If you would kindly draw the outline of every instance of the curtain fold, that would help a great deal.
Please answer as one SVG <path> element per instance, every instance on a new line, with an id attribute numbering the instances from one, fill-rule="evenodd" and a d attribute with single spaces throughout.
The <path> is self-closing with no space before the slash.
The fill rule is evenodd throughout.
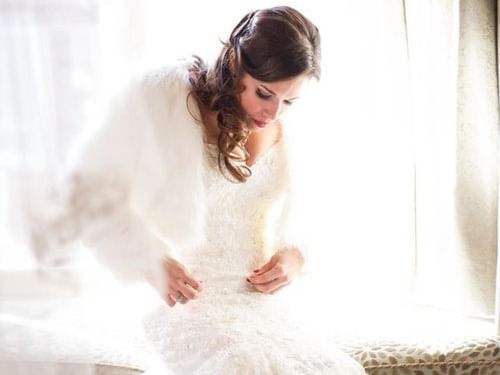
<path id="1" fill-rule="evenodd" d="M 457 228 L 457 250 L 469 258 L 466 262 L 456 264 L 457 272 L 465 272 L 464 280 L 470 288 L 462 304 L 467 306 L 466 313 L 492 315 L 494 311 L 496 264 L 498 188 L 498 166 L 497 162 L 499 113 L 498 112 L 496 44 L 496 23 L 495 0 L 462 0 L 460 4 L 460 29 L 457 114 L 457 135 L 456 168 L 457 178 L 455 190 L 455 202 L 456 206 L 455 221 Z"/>
<path id="2" fill-rule="evenodd" d="M 498 192 L 499 194 L 497 198 L 498 205 L 497 206 L 497 261 L 496 294 L 495 317 L 496 334 L 500 337 L 500 249 L 500 199 L 500 173 L 498 173 L 497 186 Z M 497 69 L 497 75 L 496 79 L 497 89 L 498 110 L 500 113 L 500 50 L 499 46 L 500 34 L 500 8 L 497 0 L 496 5 L 496 47 Z M 497 163 L 498 167 L 497 171 L 500 170 L 500 144 L 497 149 Z M 498 127 L 500 127 L 499 123 Z"/>
<path id="3" fill-rule="evenodd" d="M 496 0 L 447 0 L 436 2 L 405 1 L 409 40 L 409 56 L 416 149 L 416 204 L 417 262 L 416 295 L 419 303 L 455 311 L 468 315 L 492 319 L 495 313 L 497 247 L 498 181 L 498 139 L 497 40 L 496 35 L 497 27 Z"/>

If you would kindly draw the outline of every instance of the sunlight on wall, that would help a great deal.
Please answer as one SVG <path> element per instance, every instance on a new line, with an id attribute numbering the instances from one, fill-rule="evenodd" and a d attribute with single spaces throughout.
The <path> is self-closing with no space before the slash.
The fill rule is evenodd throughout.
<path id="1" fill-rule="evenodd" d="M 404 62 L 406 54 L 401 8 L 393 1 L 382 11 L 375 4 L 351 5 L 344 5 L 326 13 L 330 19 L 323 29 L 324 62 L 323 66 L 324 76 L 313 96 L 312 103 L 301 103 L 305 107 L 294 117 L 302 166 L 301 175 L 309 213 L 304 225 L 311 225 L 313 247 L 319 254 L 316 260 L 323 285 L 328 285 L 333 295 L 351 303 L 367 304 L 370 300 L 378 304 L 409 301 L 414 274 L 414 175 L 413 146 L 408 111 L 408 79 Z"/>

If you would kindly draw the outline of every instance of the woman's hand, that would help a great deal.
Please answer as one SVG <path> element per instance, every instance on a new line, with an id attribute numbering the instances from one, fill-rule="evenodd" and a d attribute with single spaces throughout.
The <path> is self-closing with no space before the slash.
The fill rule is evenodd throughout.
<path id="1" fill-rule="evenodd" d="M 192 300 L 197 298 L 202 289 L 201 282 L 197 281 L 187 270 L 184 265 L 183 265 L 171 257 L 167 257 L 163 263 L 163 267 L 166 273 L 166 282 L 167 284 L 165 300 L 167 304 L 171 307 L 175 306 L 177 302 L 184 304 Z"/>
<path id="2" fill-rule="evenodd" d="M 267 263 L 260 268 L 261 269 L 254 270 L 253 274 L 247 278 L 247 282 L 253 285 L 254 288 L 264 293 L 274 294 L 276 292 L 284 286 L 290 283 L 299 273 L 304 263 L 304 259 L 300 251 L 296 248 L 285 248 L 276 252 Z"/>

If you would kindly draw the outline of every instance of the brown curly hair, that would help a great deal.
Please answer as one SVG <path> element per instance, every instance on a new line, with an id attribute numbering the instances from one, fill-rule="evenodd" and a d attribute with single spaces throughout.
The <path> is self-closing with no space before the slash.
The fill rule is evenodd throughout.
<path id="1" fill-rule="evenodd" d="M 191 89 L 189 95 L 193 95 L 200 107 L 211 112 L 215 112 L 219 131 L 217 144 L 219 152 L 218 157 L 218 165 L 221 172 L 233 182 L 245 182 L 251 175 L 251 171 L 246 162 L 249 155 L 245 148 L 249 133 L 246 121 L 246 114 L 240 104 L 239 97 L 244 88 L 239 82 L 245 74 L 264 82 L 273 82 L 290 79 L 301 75 L 305 75 L 319 79 L 320 73 L 320 35 L 317 27 L 295 9 L 285 6 L 248 12 L 232 31 L 229 40 L 223 43 L 223 47 L 213 67 L 209 68 L 205 62 L 197 56 L 190 70 L 190 79 Z M 223 167 L 230 173 L 228 177 Z"/>

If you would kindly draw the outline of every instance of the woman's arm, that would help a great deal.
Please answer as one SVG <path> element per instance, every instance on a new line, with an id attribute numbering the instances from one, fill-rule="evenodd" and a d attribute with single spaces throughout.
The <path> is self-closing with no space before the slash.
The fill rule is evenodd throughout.
<path id="1" fill-rule="evenodd" d="M 137 192 L 135 188 L 139 179 L 150 177 L 145 185 L 155 185 L 154 174 L 141 172 L 146 161 L 141 159 L 144 147 L 150 147 L 151 139 L 145 138 L 151 123 L 151 113 L 147 111 L 152 102 L 146 102 L 144 91 L 144 82 L 136 79 L 109 106 L 110 110 L 97 127 L 87 132 L 70 159 L 57 186 L 57 210 L 51 209 L 52 215 L 32 225 L 35 252 L 42 256 L 67 251 L 67 244 L 79 239 L 86 248 L 92 252 L 97 260 L 109 268 L 117 279 L 125 283 L 140 281 L 149 281 L 160 295 L 168 301 L 169 288 L 166 271 L 167 266 L 173 264 L 172 260 L 175 255 L 172 245 L 156 235 L 147 219 L 136 211 L 132 202 L 135 196 L 145 196 L 145 192 Z M 190 276 L 185 272 L 182 276 L 187 280 Z M 148 166 L 150 172 L 153 161 Z"/>
<path id="2" fill-rule="evenodd" d="M 291 182 L 291 174 L 288 169 L 286 176 L 281 199 L 277 204 L 278 213 L 277 218 L 272 225 L 273 245 L 275 251 L 271 258 L 264 264 L 250 275 L 247 280 L 250 283 L 258 290 L 265 293 L 274 293 L 292 281 L 297 277 L 307 272 L 308 261 L 307 232 L 307 222 L 304 218 L 304 214 L 298 194 Z"/>

